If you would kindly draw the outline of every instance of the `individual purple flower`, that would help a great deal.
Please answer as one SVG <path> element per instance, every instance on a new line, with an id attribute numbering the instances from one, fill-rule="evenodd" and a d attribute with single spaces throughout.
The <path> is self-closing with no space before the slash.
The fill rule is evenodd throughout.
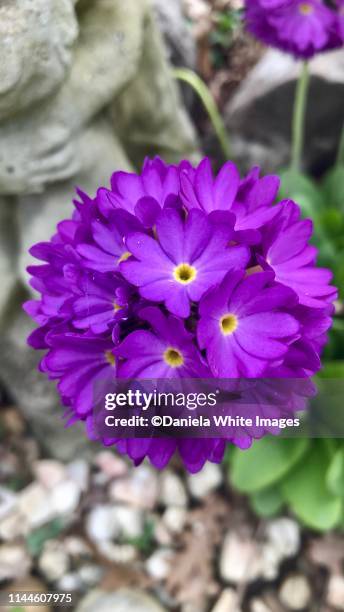
<path id="1" fill-rule="evenodd" d="M 220 285 L 211 290 L 200 303 L 200 320 L 197 327 L 197 335 L 200 347 L 207 351 L 207 359 L 214 376 L 226 378 L 247 377 L 253 378 L 263 376 L 269 364 L 280 361 L 286 355 L 289 345 L 297 339 L 300 326 L 293 316 L 284 311 L 286 307 L 295 305 L 296 301 L 294 292 L 281 285 L 267 286 L 273 279 L 273 275 L 263 272 L 254 274 L 245 278 L 243 271 L 230 271 Z"/>
<path id="2" fill-rule="evenodd" d="M 92 243 L 80 243 L 76 249 L 78 253 L 83 259 L 87 268 L 101 272 L 112 272 L 116 271 L 120 263 L 130 255 L 127 250 L 125 244 L 125 236 L 132 231 L 140 228 L 140 224 L 137 224 L 135 218 L 129 220 L 128 226 L 124 229 L 118 223 L 118 216 L 112 218 L 107 222 L 100 220 L 96 220 L 91 223 Z"/>
<path id="3" fill-rule="evenodd" d="M 110 275 L 92 274 L 87 273 L 79 280 L 79 287 L 80 293 L 69 300 L 67 307 L 72 311 L 71 318 L 72 322 L 77 329 L 84 330 L 90 329 L 95 334 L 105 332 L 112 328 L 121 321 L 125 320 L 129 316 L 128 310 L 131 291 L 129 286 L 121 278 Z"/>
<path id="4" fill-rule="evenodd" d="M 97 381 L 105 379 L 111 380 L 116 377 L 116 358 L 114 354 L 115 347 L 111 339 L 94 336 L 86 336 L 71 332 L 59 334 L 49 334 L 48 342 L 50 349 L 42 361 L 40 367 L 51 379 L 59 379 L 58 388 L 61 395 L 68 403 L 79 418 L 83 418 L 92 411 L 95 401 L 95 386 Z"/>
<path id="5" fill-rule="evenodd" d="M 313 229 L 311 220 L 299 220 L 299 210 L 294 203 L 289 202 L 280 216 L 269 229 L 267 236 L 263 241 L 263 250 L 265 261 L 274 272 L 276 280 L 284 285 L 292 288 L 297 294 L 301 304 L 315 308 L 324 308 L 336 298 L 337 290 L 329 284 L 332 278 L 332 274 L 329 269 L 318 268 L 314 266 L 317 250 L 309 244 Z M 258 259 L 262 264 L 262 259 Z"/>
<path id="6" fill-rule="evenodd" d="M 151 330 L 136 330 L 126 337 L 116 350 L 116 355 L 125 361 L 119 365 L 119 376 L 123 378 L 206 378 L 211 375 L 204 361 L 195 345 L 193 335 L 185 329 L 184 324 L 181 320 L 173 316 L 166 317 L 157 307 L 147 307 L 140 311 L 140 318 L 150 324 Z"/>
<path id="7" fill-rule="evenodd" d="M 246 246 L 228 246 L 230 234 L 226 227 L 212 226 L 204 212 L 196 209 L 191 210 L 184 223 L 179 211 L 171 209 L 162 212 L 156 223 L 156 232 L 158 240 L 145 234 L 136 233 L 129 236 L 126 242 L 128 250 L 137 260 L 128 260 L 121 264 L 120 270 L 126 280 L 139 288 L 142 297 L 155 302 L 163 302 L 171 313 L 184 318 L 190 315 L 191 302 L 198 302 L 204 293 L 212 286 L 221 280 L 230 268 L 245 267 L 249 260 L 249 252 Z"/>
<path id="8" fill-rule="evenodd" d="M 307 59 L 320 52 L 342 45 L 336 33 L 338 17 L 335 7 L 321 0 L 290 0 L 278 2 L 266 0 L 247 0 L 246 7 L 246 24 L 249 31 L 258 38 L 267 44 L 292 54 L 299 58 Z"/>
<path id="9" fill-rule="evenodd" d="M 97 197 L 100 211 L 107 217 L 115 209 L 123 209 L 137 217 L 145 227 L 152 227 L 162 208 L 169 207 L 176 207 L 180 206 L 179 195 L 180 182 L 177 166 L 167 166 L 159 157 L 152 160 L 147 159 L 144 164 L 141 175 L 123 172 L 115 172 L 111 178 L 111 190 L 103 188 L 98 190 Z"/>
<path id="10" fill-rule="evenodd" d="M 259 168 L 254 168 L 247 177 L 241 181 L 239 173 L 235 165 L 231 161 L 225 164 L 215 179 L 214 179 L 209 159 L 205 158 L 198 166 L 195 171 L 181 170 L 181 187 L 182 201 L 188 209 L 199 208 L 208 213 L 216 211 L 225 211 L 232 214 L 233 220 L 233 226 L 236 232 L 246 230 L 253 230 L 258 228 L 275 216 L 278 212 L 278 208 L 270 206 L 275 200 L 279 189 L 280 179 L 274 175 L 259 178 Z"/>

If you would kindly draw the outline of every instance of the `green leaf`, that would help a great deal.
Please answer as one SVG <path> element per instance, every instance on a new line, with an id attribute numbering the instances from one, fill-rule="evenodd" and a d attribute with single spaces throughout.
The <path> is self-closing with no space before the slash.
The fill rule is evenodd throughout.
<path id="1" fill-rule="evenodd" d="M 300 438 L 294 439 L 266 437 L 254 442 L 250 449 L 243 451 L 236 449 L 231 462 L 230 475 L 230 479 L 234 487 L 242 492 L 255 492 L 268 487 L 279 480 L 299 461 L 306 451 L 309 443 L 307 439 Z"/>
<path id="2" fill-rule="evenodd" d="M 344 499 L 344 446 L 343 448 L 338 449 L 331 462 L 327 472 L 326 478 L 326 482 L 329 489 L 333 494 L 338 496 Z"/>
<path id="3" fill-rule="evenodd" d="M 280 197 L 293 199 L 300 204 L 304 216 L 309 216 L 313 218 L 319 213 L 324 204 L 322 198 L 321 192 L 315 183 L 307 176 L 294 170 L 286 169 L 279 173 L 281 178 Z"/>
<path id="4" fill-rule="evenodd" d="M 339 523 L 341 519 L 343 509 L 343 505 L 341 499 L 330 492 L 326 484 L 326 473 L 328 465 L 328 450 L 324 444 L 324 440 L 314 440 L 310 450 L 299 464 L 288 475 L 281 484 L 281 490 L 286 500 L 295 514 L 308 526 L 316 530 L 325 531 L 336 527 Z"/>
<path id="5" fill-rule="evenodd" d="M 253 510 L 260 516 L 265 517 L 271 517 L 277 514 L 282 508 L 284 504 L 284 500 L 282 495 L 278 488 L 275 486 L 270 488 L 264 489 L 253 494 L 250 499 Z"/>
<path id="6" fill-rule="evenodd" d="M 335 207 L 344 213 L 344 166 L 336 166 L 329 171 L 326 175 L 323 181 L 322 186 L 322 190 L 326 207 Z"/>
<path id="7" fill-rule="evenodd" d="M 331 238 L 335 239 L 336 237 L 341 238 L 342 236 L 344 220 L 343 214 L 335 208 L 329 206 L 327 209 L 321 212 L 318 218 L 320 223 L 322 227 Z"/>

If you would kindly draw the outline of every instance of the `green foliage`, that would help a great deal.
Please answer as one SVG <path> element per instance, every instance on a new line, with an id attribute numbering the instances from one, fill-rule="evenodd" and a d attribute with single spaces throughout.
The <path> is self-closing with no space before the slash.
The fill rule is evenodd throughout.
<path id="1" fill-rule="evenodd" d="M 136 548 L 142 553 L 147 556 L 151 553 L 154 547 L 154 521 L 147 520 L 144 525 L 143 531 L 141 535 L 137 537 L 127 538 L 123 539 L 123 543 L 130 544 Z"/>
<path id="2" fill-rule="evenodd" d="M 250 449 L 244 452 L 238 452 L 234 454 L 231 467 L 231 479 L 232 483 L 239 491 L 249 493 L 254 493 L 272 485 L 280 480 L 301 458 L 304 454 L 308 445 L 308 441 L 304 439 L 282 439 L 266 437 L 255 442 Z"/>
<path id="3" fill-rule="evenodd" d="M 333 493 L 327 486 L 326 476 L 328 468 L 333 459 L 333 455 L 329 454 L 324 440 L 313 440 L 309 453 L 303 459 L 289 475 L 281 483 L 281 490 L 286 502 L 287 502 L 297 516 L 307 525 L 312 528 L 324 531 L 340 525 L 343 508 L 343 503 L 341 498 Z"/>
<path id="4" fill-rule="evenodd" d="M 233 9 L 228 9 L 226 10 L 216 11 L 214 15 L 214 28 L 210 35 L 210 40 L 211 44 L 220 46 L 224 50 L 228 50 L 232 43 L 234 35 L 242 20 L 242 11 Z"/>
<path id="5" fill-rule="evenodd" d="M 266 488 L 259 491 L 251 495 L 251 504 L 254 511 L 259 515 L 266 518 L 274 516 L 281 510 L 283 509 L 284 503 L 284 499 L 282 494 L 277 487 L 272 486 L 271 488 Z"/>
<path id="6" fill-rule="evenodd" d="M 62 519 L 57 518 L 50 522 L 46 524 L 32 532 L 28 536 L 26 542 L 28 550 L 31 555 L 35 557 L 39 555 L 43 548 L 45 542 L 51 539 L 58 537 L 64 528 L 64 523 Z"/>
<path id="7" fill-rule="evenodd" d="M 250 450 L 232 449 L 232 458 L 230 462 L 230 480 L 235 488 L 248 494 L 253 509 L 259 516 L 270 517 L 287 507 L 306 525 L 314 530 L 324 531 L 341 526 L 344 509 L 344 445 L 342 441 L 291 439 L 267 437 L 254 443 Z"/>

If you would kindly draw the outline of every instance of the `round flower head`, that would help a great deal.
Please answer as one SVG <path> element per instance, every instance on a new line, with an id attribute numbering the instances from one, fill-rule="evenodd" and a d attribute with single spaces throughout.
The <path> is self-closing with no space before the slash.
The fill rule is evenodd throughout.
<path id="1" fill-rule="evenodd" d="M 323 0 L 246 0 L 246 24 L 249 31 L 267 45 L 275 47 L 292 54 L 298 58 L 308 59 L 320 52 L 342 46 L 344 41 L 343 37 L 340 33 L 340 5 L 328 3 Z"/>
<path id="2" fill-rule="evenodd" d="M 167 166 L 160 158 L 146 161 L 141 175 L 119 172 L 112 176 L 110 189 L 101 188 L 94 200 L 79 190 L 73 215 L 59 224 L 52 240 L 34 245 L 30 253 L 42 263 L 29 267 L 32 287 L 40 293 L 40 298 L 26 303 L 24 308 L 39 326 L 28 339 L 32 347 L 46 351 L 39 368 L 57 384 L 70 424 L 77 420 L 85 421 L 88 435 L 129 455 L 137 466 L 146 456 L 158 468 L 164 467 L 177 450 L 188 470 L 197 472 L 207 460 L 221 462 L 226 443 L 224 439 L 111 439 L 96 433 L 95 406 L 98 385 L 101 380 L 146 379 L 177 379 L 181 385 L 187 385 L 187 379 L 252 378 L 256 379 L 307 378 L 320 369 L 320 356 L 331 322 L 332 304 L 337 292 L 330 284 L 331 272 L 316 267 L 316 249 L 308 244 L 312 233 L 312 222 L 300 219 L 300 208 L 291 200 L 276 202 L 280 179 L 276 176 L 260 176 L 259 168 L 254 168 L 243 178 L 233 162 L 227 162 L 215 178 L 208 158 L 195 167 L 184 161 L 177 166 Z M 255 433 L 234 432 L 228 441 L 246 448 L 254 438 L 265 434 L 259 427 Z M 283 409 L 291 410 L 295 403 L 294 390 L 287 398 L 283 387 Z M 263 406 L 266 387 L 249 393 Z"/>

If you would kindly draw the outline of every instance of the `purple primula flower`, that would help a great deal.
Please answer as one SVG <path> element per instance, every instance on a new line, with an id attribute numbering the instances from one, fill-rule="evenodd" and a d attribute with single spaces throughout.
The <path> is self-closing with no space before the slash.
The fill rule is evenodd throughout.
<path id="1" fill-rule="evenodd" d="M 220 285 L 209 291 L 199 304 L 200 320 L 197 327 L 197 337 L 201 349 L 206 349 L 207 359 L 214 376 L 232 378 L 243 376 L 255 378 L 263 375 L 270 363 L 278 362 L 286 355 L 289 345 L 299 337 L 300 326 L 297 320 L 285 311 L 286 307 L 294 305 L 298 302 L 293 291 L 281 285 L 275 284 L 271 286 L 274 274 L 261 272 L 244 278 L 244 271 L 230 271 Z"/>
<path id="2" fill-rule="evenodd" d="M 51 379 L 59 379 L 58 388 L 63 398 L 67 398 L 74 412 L 81 418 L 91 412 L 94 401 L 95 384 L 97 380 L 110 379 L 116 376 L 116 359 L 114 353 L 115 347 L 111 339 L 88 335 L 88 336 L 68 332 L 64 334 L 49 334 L 48 342 L 50 349 L 41 362 L 41 370 L 47 373 Z"/>
<path id="3" fill-rule="evenodd" d="M 123 209 L 136 216 L 145 227 L 152 227 L 162 208 L 169 207 L 180 207 L 180 201 L 179 197 L 180 181 L 177 166 L 167 166 L 159 157 L 153 160 L 146 160 L 140 176 L 131 173 L 121 172 L 115 172 L 112 176 L 111 181 L 112 191 L 102 188 L 98 191 L 97 196 L 100 211 L 107 217 L 115 209 Z"/>
<path id="4" fill-rule="evenodd" d="M 23 306 L 38 326 L 30 335 L 28 342 L 32 348 L 46 351 L 40 370 L 57 382 L 62 401 L 67 407 L 68 425 L 80 419 L 85 422 L 88 434 L 128 455 L 137 466 L 146 456 L 158 468 L 164 467 L 176 451 L 190 472 L 198 471 L 208 461 L 222 461 L 226 441 L 217 439 L 103 439 L 96 436 L 96 400 L 104 381 L 132 378 L 178 378 L 180 385 L 188 385 L 187 378 L 215 379 L 220 377 L 271 378 L 307 378 L 319 370 L 321 354 L 331 322 L 336 289 L 330 285 L 331 272 L 316 267 L 316 249 L 309 244 L 312 232 L 312 222 L 300 218 L 300 208 L 292 200 L 276 202 L 279 185 L 278 176 L 260 176 L 259 168 L 254 168 L 242 179 L 233 162 L 227 162 L 217 176 L 213 175 L 209 160 L 204 160 L 195 168 L 185 161 L 170 167 L 157 158 L 146 161 L 141 175 L 119 172 L 113 175 L 110 189 L 101 188 L 93 200 L 78 189 L 74 213 L 59 224 L 52 240 L 34 245 L 30 253 L 42 263 L 29 267 L 32 288 L 41 295 Z M 244 448 L 249 446 L 252 438 L 244 431 L 234 431 L 229 441 Z M 261 0 L 260 10 L 281 11 L 291 1 Z M 294 407 L 296 395 L 282 404 L 288 410 Z"/>
<path id="5" fill-rule="evenodd" d="M 269 267 L 274 271 L 276 280 L 284 285 L 292 288 L 298 295 L 300 304 L 316 308 L 323 308 L 335 299 L 337 292 L 335 288 L 329 285 L 333 275 L 328 269 L 316 268 L 314 264 L 317 252 L 315 248 L 308 244 L 312 234 L 313 226 L 311 220 L 300 220 L 298 207 L 293 202 L 288 202 L 280 217 L 270 226 L 267 238 L 263 242 L 264 261 L 258 257 L 258 261 L 265 267 Z M 265 261 L 268 266 L 264 266 Z"/>
<path id="6" fill-rule="evenodd" d="M 344 0 L 337 0 L 338 16 L 337 25 L 338 37 L 342 44 L 344 44 Z"/>
<path id="7" fill-rule="evenodd" d="M 151 330 L 137 330 L 128 335 L 116 350 L 116 355 L 125 360 L 119 367 L 119 376 L 123 378 L 206 378 L 211 377 L 210 372 L 195 345 L 193 334 L 185 330 L 184 323 L 179 319 L 173 316 L 166 317 L 157 307 L 146 307 L 140 311 L 140 318 L 150 324 Z"/>
<path id="8" fill-rule="evenodd" d="M 133 216 L 133 221 L 124 231 L 118 221 L 118 217 L 114 217 L 108 222 L 98 220 L 91 222 L 92 242 L 77 245 L 77 252 L 85 261 L 85 266 L 91 269 L 101 272 L 115 272 L 120 263 L 130 255 L 127 251 L 125 244 L 125 238 L 126 234 L 139 228 L 140 224 L 135 223 L 135 219 Z"/>
<path id="9" fill-rule="evenodd" d="M 322 0 L 247 0 L 246 7 L 246 21 L 247 29 L 254 35 L 265 43 L 290 53 L 299 58 L 308 59 L 317 53 L 343 45 L 343 39 L 338 34 L 340 15 L 340 7 Z"/>
<path id="10" fill-rule="evenodd" d="M 90 329 L 95 334 L 104 332 L 113 328 L 115 324 L 127 319 L 130 295 L 131 293 L 130 286 L 120 278 L 117 278 L 113 275 L 101 275 L 96 273 L 92 275 L 86 273 L 79 282 L 80 294 L 68 301 L 72 312 L 71 319 L 73 324 L 77 329 L 86 330 Z"/>
<path id="11" fill-rule="evenodd" d="M 191 210 L 184 222 L 179 212 L 171 209 L 161 213 L 157 220 L 156 227 L 157 240 L 145 234 L 132 234 L 127 240 L 128 251 L 135 257 L 136 261 L 130 259 L 120 265 L 120 271 L 129 283 L 139 287 L 142 297 L 155 302 L 163 302 L 171 313 L 184 318 L 190 315 L 190 302 L 198 302 L 204 293 L 212 286 L 221 280 L 230 268 L 244 268 L 249 260 L 249 252 L 246 246 L 228 246 L 230 235 L 228 228 L 217 226 L 213 227 L 204 212 L 196 209 Z"/>

